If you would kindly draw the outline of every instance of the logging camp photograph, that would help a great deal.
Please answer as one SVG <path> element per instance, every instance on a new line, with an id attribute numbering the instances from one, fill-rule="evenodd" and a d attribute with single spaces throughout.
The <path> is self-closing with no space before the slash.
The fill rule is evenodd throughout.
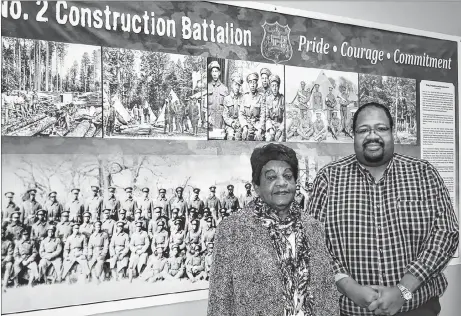
<path id="1" fill-rule="evenodd" d="M 286 91 L 286 133 L 288 142 L 349 143 L 353 142 L 352 118 L 358 107 L 358 73 L 286 66 L 285 71 L 287 80 Z"/>
<path id="2" fill-rule="evenodd" d="M 158 52 L 144 51 L 103 47 L 103 79 L 104 137 L 115 138 L 139 138 L 189 140 L 207 140 L 206 90 L 206 58 L 198 56 L 190 56 Z"/>
<path id="3" fill-rule="evenodd" d="M 99 46 L 86 45 L 8 37 L 2 37 L 2 77 L 1 81 L 2 103 L 2 136 L 73 137 L 102 137 L 101 50 Z"/>
<path id="4" fill-rule="evenodd" d="M 417 126 L 416 93 L 416 80 L 407 78 L 384 76 L 365 74 L 360 74 L 359 79 L 359 105 L 361 106 L 370 102 L 377 102 L 388 107 L 392 115 L 394 122 L 394 142 L 397 144 L 417 145 Z"/>

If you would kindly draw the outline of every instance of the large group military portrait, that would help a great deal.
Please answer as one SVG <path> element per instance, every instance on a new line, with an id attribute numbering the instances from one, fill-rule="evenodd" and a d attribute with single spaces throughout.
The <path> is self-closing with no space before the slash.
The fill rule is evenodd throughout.
<path id="1" fill-rule="evenodd" d="M 70 137 L 102 137 L 101 47 L 97 46 L 9 37 L 2 37 L 2 77 L 1 81 L 2 103 L 1 109 L 2 117 L 2 136 Z"/>
<path id="2" fill-rule="evenodd" d="M 2 282 L 3 300 L 2 313 L 15 313 L 170 294 L 189 292 L 208 289 L 209 274 L 212 263 L 215 230 L 221 223 L 240 210 L 256 197 L 251 180 L 250 153 L 254 143 L 242 142 L 235 149 L 221 148 L 219 154 L 211 148 L 204 150 L 184 142 L 190 154 L 141 155 L 105 154 L 4 154 L 2 161 Z M 332 154 L 300 144 L 292 144 L 299 155 L 300 175 L 296 197 L 302 205 L 306 205 L 312 191 L 312 183 L 317 171 L 324 165 L 339 158 Z"/>
<path id="3" fill-rule="evenodd" d="M 358 73 L 343 72 L 310 68 L 305 68 L 286 66 L 285 71 L 287 80 L 286 91 L 286 133 L 288 142 L 340 143 L 353 143 L 352 120 L 353 115 L 358 108 Z"/>
<path id="4" fill-rule="evenodd" d="M 207 87 L 209 120 L 208 139 L 221 140 L 248 141 L 285 141 L 285 81 L 284 66 L 248 61 L 212 58 L 208 58 L 208 83 Z"/>
<path id="5" fill-rule="evenodd" d="M 138 138 L 188 140 L 207 140 L 206 71 L 206 58 L 202 57 L 157 52 L 103 47 L 103 62 L 104 138 Z"/>

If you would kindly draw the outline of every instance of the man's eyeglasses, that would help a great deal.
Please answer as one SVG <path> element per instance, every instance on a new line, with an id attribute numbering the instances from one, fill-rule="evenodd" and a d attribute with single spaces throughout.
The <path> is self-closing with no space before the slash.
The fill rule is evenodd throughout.
<path id="1" fill-rule="evenodd" d="M 374 134 L 382 135 L 387 134 L 390 130 L 390 128 L 386 126 L 381 126 L 374 128 L 366 127 L 362 127 L 356 130 L 355 133 L 358 135 L 363 136 L 368 135 L 373 131 L 376 133 Z"/>

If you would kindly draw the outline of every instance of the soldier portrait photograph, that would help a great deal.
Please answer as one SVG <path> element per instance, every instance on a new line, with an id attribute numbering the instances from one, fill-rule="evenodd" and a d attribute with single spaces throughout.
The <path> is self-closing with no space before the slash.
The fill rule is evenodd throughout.
<path id="1" fill-rule="evenodd" d="M 370 102 L 377 102 L 386 106 L 389 110 L 395 123 L 394 136 L 394 140 L 396 144 L 403 144 L 416 145 L 418 142 L 418 134 L 417 130 L 418 126 L 418 119 L 416 93 L 416 79 L 365 74 L 359 74 L 359 107 Z"/>
<path id="2" fill-rule="evenodd" d="M 209 124 L 208 139 L 246 141 L 285 141 L 285 100 L 284 67 L 280 65 L 275 65 L 248 61 L 208 58 L 208 102 Z"/>
<path id="3" fill-rule="evenodd" d="M 206 140 L 208 123 L 207 116 L 206 58 L 198 56 L 192 56 L 150 51 L 145 51 L 104 47 L 103 52 L 103 73 L 104 137 L 117 138 L 179 139 L 190 140 Z"/>
<path id="4" fill-rule="evenodd" d="M 2 36 L 2 79 L 1 84 L 2 136 L 74 137 L 102 137 L 102 97 L 101 46 L 96 46 L 59 42 L 7 37 Z"/>
<path id="5" fill-rule="evenodd" d="M 352 120 L 352 112 L 358 108 L 358 77 L 357 73 L 285 66 L 285 75 L 288 80 L 286 90 L 287 101 L 286 108 L 286 141 L 291 142 L 341 143 L 352 143 L 353 135 L 350 128 Z"/>

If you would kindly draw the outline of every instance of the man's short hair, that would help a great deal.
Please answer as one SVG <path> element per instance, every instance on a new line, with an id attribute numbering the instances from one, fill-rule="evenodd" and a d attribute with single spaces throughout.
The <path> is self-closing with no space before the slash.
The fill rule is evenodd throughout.
<path id="1" fill-rule="evenodd" d="M 391 114 L 389 110 L 386 106 L 376 102 L 371 102 L 363 105 L 356 111 L 353 117 L 353 131 L 355 134 L 357 119 L 360 113 L 365 109 L 369 107 L 374 107 L 383 110 L 389 121 L 391 130 L 393 129 L 394 125 L 393 119 Z"/>

